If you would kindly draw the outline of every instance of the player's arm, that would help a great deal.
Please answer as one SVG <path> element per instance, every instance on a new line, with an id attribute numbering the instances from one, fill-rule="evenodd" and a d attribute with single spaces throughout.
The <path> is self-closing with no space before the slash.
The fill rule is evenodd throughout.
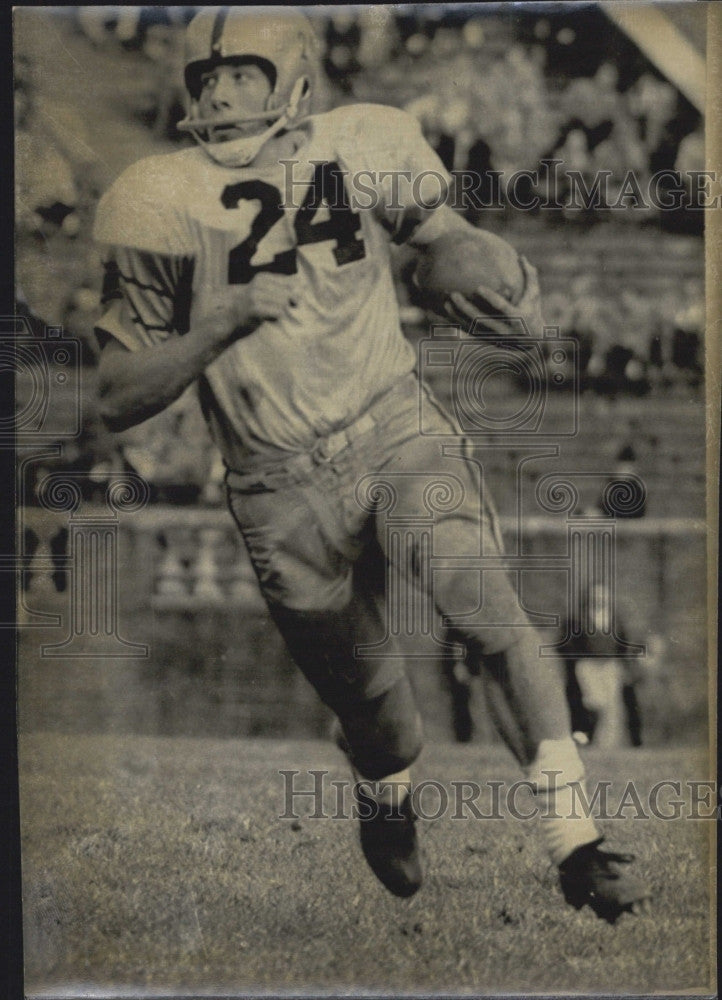
<path id="1" fill-rule="evenodd" d="M 462 239 L 479 232 L 444 202 L 453 181 L 439 158 L 423 136 L 418 122 L 407 113 L 396 109 L 367 105 L 355 110 L 362 117 L 357 129 L 363 132 L 366 161 L 360 165 L 372 168 L 393 166 L 407 182 L 394 189 L 394 171 L 384 169 L 379 175 L 377 216 L 394 243 L 403 243 L 432 252 L 434 242 L 455 233 Z M 517 320 L 523 318 L 530 330 L 540 334 L 542 325 L 539 287 L 536 270 L 520 257 L 525 287 L 514 305 L 492 288 L 480 281 L 474 295 L 468 298 L 449 287 L 444 309 L 451 320 L 470 327 L 479 316 L 485 317 L 484 326 L 504 337 L 518 333 Z"/>
<path id="2" fill-rule="evenodd" d="M 495 290 L 480 282 L 473 296 L 467 297 L 449 288 L 444 310 L 450 319 L 465 325 L 470 324 L 480 315 L 484 315 L 484 326 L 493 332 L 503 336 L 515 331 L 508 322 L 523 317 L 529 330 L 538 336 L 543 326 L 540 291 L 537 270 L 520 254 L 519 262 L 524 275 L 524 288 L 521 298 L 514 304 Z M 441 237 L 456 234 L 461 238 L 478 231 L 448 205 L 442 205 L 427 215 L 408 241 L 410 245 L 433 253 L 433 243 Z"/>
<path id="3" fill-rule="evenodd" d="M 170 405 L 229 345 L 253 332 L 262 322 L 276 319 L 292 304 L 293 284 L 289 276 L 261 274 L 247 285 L 220 290 L 213 297 L 211 304 L 191 311 L 189 329 L 181 335 L 176 331 L 155 344 L 147 337 L 139 339 L 138 314 L 127 300 L 115 303 L 112 319 L 101 319 L 95 330 L 102 348 L 98 374 L 98 392 L 101 418 L 111 431 L 122 431 L 152 417 Z"/>

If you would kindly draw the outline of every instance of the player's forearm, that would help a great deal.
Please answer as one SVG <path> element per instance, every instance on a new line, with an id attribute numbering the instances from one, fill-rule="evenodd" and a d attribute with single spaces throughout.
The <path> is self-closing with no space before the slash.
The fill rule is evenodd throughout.
<path id="1" fill-rule="evenodd" d="M 179 397 L 184 391 L 225 348 L 227 341 L 209 340 L 191 331 L 182 337 L 176 337 L 161 344 L 134 352 L 121 349 L 103 352 L 99 368 L 98 387 L 101 417 L 110 431 L 119 432 L 142 422 L 162 411 Z"/>
<path id="2" fill-rule="evenodd" d="M 264 322 L 277 320 L 286 309 L 295 307 L 294 291 L 296 280 L 295 276 L 262 273 L 245 285 L 231 285 L 224 289 L 217 289 L 207 301 L 193 306 L 190 332 L 136 352 L 126 351 L 118 345 L 103 350 L 99 370 L 100 416 L 110 430 L 121 431 L 152 417 L 167 407 L 232 343 L 251 334 Z"/>

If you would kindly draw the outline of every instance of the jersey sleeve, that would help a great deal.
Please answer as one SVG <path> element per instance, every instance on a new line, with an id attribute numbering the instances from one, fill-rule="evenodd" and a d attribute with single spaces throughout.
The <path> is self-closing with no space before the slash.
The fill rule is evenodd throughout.
<path id="1" fill-rule="evenodd" d="M 350 149 L 347 158 L 351 171 L 355 171 L 358 184 L 374 191 L 373 208 L 376 215 L 395 243 L 405 243 L 434 209 L 446 201 L 451 184 L 451 178 L 439 157 L 424 138 L 419 122 L 410 114 L 397 108 L 378 105 L 357 105 L 350 108 L 339 109 L 337 113 L 346 115 L 340 130 Z"/>
<path id="2" fill-rule="evenodd" d="M 184 230 L 182 213 L 176 211 L 161 183 L 160 172 L 153 160 L 145 160 L 132 167 L 121 176 L 100 201 L 96 215 L 94 237 L 103 249 L 104 280 L 101 300 L 104 311 L 96 325 L 96 330 L 112 336 L 130 350 L 155 345 L 174 335 L 185 333 L 189 326 L 192 280 L 194 259 L 188 237 Z"/>
<path id="3" fill-rule="evenodd" d="M 104 311 L 96 324 L 96 329 L 109 334 L 131 350 L 158 344 L 172 336 L 185 333 L 189 328 L 193 266 L 193 259 L 150 253 L 116 245 L 108 251 L 104 261 L 104 275 L 101 301 Z"/>

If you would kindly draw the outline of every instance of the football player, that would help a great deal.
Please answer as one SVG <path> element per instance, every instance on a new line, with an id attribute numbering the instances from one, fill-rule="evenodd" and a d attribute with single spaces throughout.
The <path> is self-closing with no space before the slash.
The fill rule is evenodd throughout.
<path id="1" fill-rule="evenodd" d="M 391 550 L 384 531 L 383 488 L 360 489 L 371 473 L 391 483 L 395 515 L 418 517 L 433 478 L 448 470 L 462 489 L 460 500 L 435 516 L 434 544 L 443 554 L 499 553 L 493 514 L 479 483 L 477 467 L 463 456 L 443 456 L 436 437 L 419 433 L 418 408 L 421 391 L 436 434 L 455 435 L 451 419 L 419 383 L 413 350 L 402 334 L 390 266 L 390 243 L 423 247 L 468 225 L 439 201 L 439 177 L 449 183 L 443 167 L 409 114 L 390 107 L 357 104 L 314 116 L 310 108 L 318 72 L 315 34 L 304 14 L 289 9 L 205 8 L 187 30 L 185 76 L 190 111 L 183 124 L 198 146 L 142 160 L 122 174 L 99 204 L 95 233 L 107 249 L 103 315 L 96 327 L 102 350 L 98 388 L 104 420 L 111 429 L 123 430 L 161 411 L 196 381 L 204 414 L 225 462 L 229 506 L 245 541 L 266 602 L 297 664 L 340 720 L 342 740 L 356 775 L 362 849 L 372 870 L 391 892 L 406 897 L 420 889 L 422 872 L 408 769 L 421 750 L 420 718 L 399 650 L 366 659 L 354 651 L 386 638 L 384 587 L 386 564 L 403 561 L 409 585 L 432 592 L 421 551 L 406 558 Z M 501 731 L 542 804 L 541 832 L 568 901 L 612 919 L 646 900 L 648 890 L 632 873 L 629 856 L 605 852 L 593 820 L 572 815 L 572 785 L 583 781 L 583 767 L 571 735 L 559 664 L 538 656 L 538 642 L 504 573 L 484 574 L 483 622 L 460 630 L 472 661 L 484 671 L 487 692 Z M 432 597 L 441 613 L 452 616 L 478 607 L 478 575 L 460 570 L 436 574 Z M 515 309 L 487 287 L 479 294 L 497 309 L 497 330 L 520 314 L 539 324 L 539 290 L 534 269 L 524 262 L 526 291 Z M 362 209 L 350 196 L 349 178 L 362 178 L 371 195 Z M 449 304 L 461 321 L 476 315 L 475 304 L 454 294 Z"/>

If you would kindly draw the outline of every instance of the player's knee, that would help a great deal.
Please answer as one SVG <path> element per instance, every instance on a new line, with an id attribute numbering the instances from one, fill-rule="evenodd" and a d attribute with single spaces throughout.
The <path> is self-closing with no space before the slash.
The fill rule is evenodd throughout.
<path id="1" fill-rule="evenodd" d="M 386 768 L 384 775 L 397 773 L 409 767 L 420 755 L 422 747 L 422 724 L 421 717 L 416 709 L 409 718 L 404 719 L 395 733 L 385 753 L 384 767 Z"/>
<path id="2" fill-rule="evenodd" d="M 420 728 L 420 718 L 413 726 L 409 726 L 395 734 L 393 739 L 383 746 L 375 747 L 368 745 L 360 745 L 353 749 L 354 762 L 361 775 L 371 780 L 378 780 L 405 770 L 414 762 L 421 752 L 422 744 Z"/>
<path id="3" fill-rule="evenodd" d="M 343 715 L 341 721 L 351 748 L 355 765 L 362 775 L 371 780 L 376 780 L 406 769 L 419 756 L 422 746 L 422 722 L 407 678 L 404 678 L 377 699 L 358 706 Z"/>

